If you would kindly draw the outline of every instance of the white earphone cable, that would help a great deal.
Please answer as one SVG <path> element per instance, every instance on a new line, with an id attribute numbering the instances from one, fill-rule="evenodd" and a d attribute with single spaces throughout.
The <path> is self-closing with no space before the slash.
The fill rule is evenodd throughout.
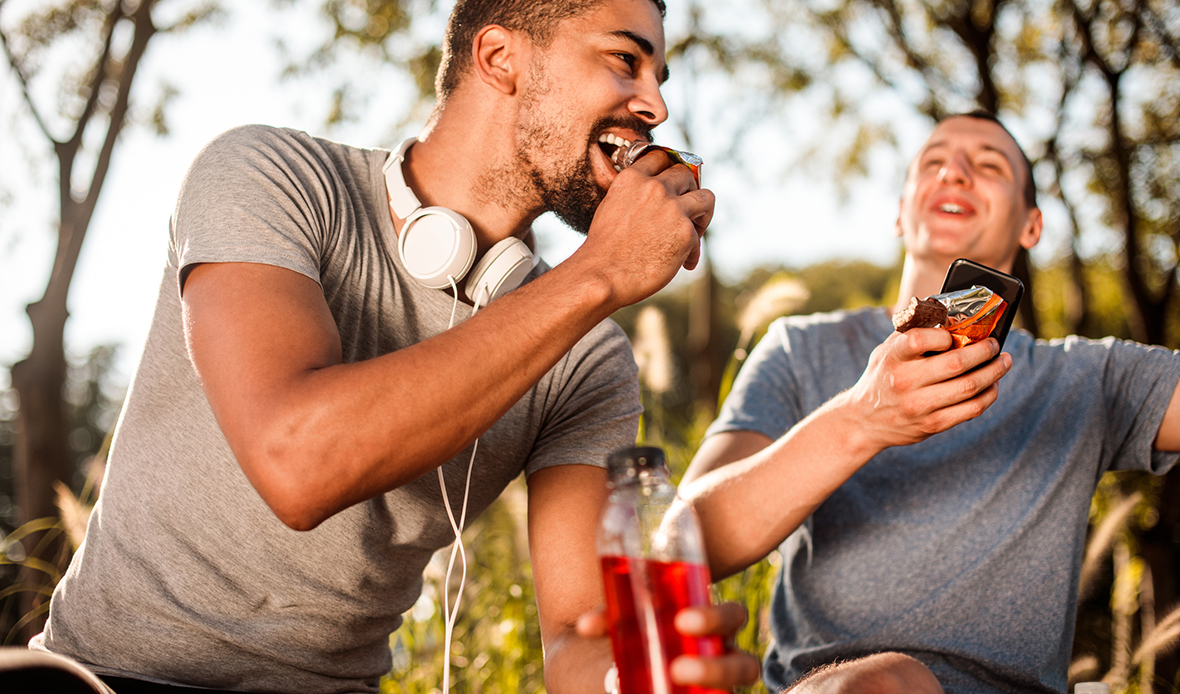
<path id="1" fill-rule="evenodd" d="M 438 466 L 437 470 L 444 507 L 456 539 L 451 552 L 443 586 L 445 637 L 442 692 L 446 694 L 449 692 L 450 659 L 452 638 L 467 573 L 467 563 L 465 549 L 461 536 L 465 522 L 472 472 L 479 441 L 478 437 L 472 447 L 472 452 L 468 467 L 460 516 L 456 522 L 447 492 L 442 466 Z M 449 605 L 449 586 L 457 555 L 462 559 L 462 573 L 453 608 Z M 455 297 L 448 329 L 454 326 L 457 308 L 459 291 L 453 277 L 447 276 Z M 472 317 L 480 309 L 478 295 L 472 311 Z"/>

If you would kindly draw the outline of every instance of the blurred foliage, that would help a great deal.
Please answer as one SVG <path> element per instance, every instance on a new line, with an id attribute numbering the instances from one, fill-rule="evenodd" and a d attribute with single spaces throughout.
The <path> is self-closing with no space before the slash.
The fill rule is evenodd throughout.
<path id="1" fill-rule="evenodd" d="M 469 565 L 453 635 L 451 658 L 451 690 L 457 694 L 544 692 L 540 630 L 529 563 L 525 521 L 526 493 L 523 478 L 518 478 L 490 508 L 470 525 L 463 535 Z M 402 694 L 428 694 L 438 691 L 441 681 L 442 649 L 445 642 L 443 590 L 449 549 L 438 552 L 427 569 L 422 596 L 406 616 L 404 625 L 390 637 L 395 660 L 393 669 L 382 682 L 381 691 Z M 453 608 L 461 571 L 457 564 L 449 589 L 449 605 Z"/>
<path id="2" fill-rule="evenodd" d="M 74 474 L 69 486 L 77 494 L 88 484 L 89 463 L 100 451 L 109 432 L 113 430 L 123 400 L 125 388 L 112 371 L 119 347 L 110 345 L 98 346 L 88 354 L 69 359 L 63 398 L 66 407 L 67 437 Z M 14 389 L 0 391 L 0 533 L 7 534 L 13 532 L 20 516 L 14 497 L 13 482 L 13 463 L 18 425 L 18 398 Z"/>
<path id="3" fill-rule="evenodd" d="M 30 575 L 50 576 L 49 586 L 55 585 L 67 566 L 69 557 L 79 543 L 86 518 L 62 514 L 73 522 L 73 527 L 57 518 L 33 519 L 17 527 L 20 511 L 14 500 L 14 450 L 18 425 L 16 391 L 11 389 L 0 392 L 0 646 L 16 643 L 16 632 L 28 615 L 22 613 L 18 598 L 27 591 L 48 593 L 46 585 L 28 579 Z M 99 346 L 83 357 L 70 360 L 64 392 L 69 447 L 75 472 L 65 496 L 91 506 L 95 499 L 107 442 L 122 403 L 124 386 L 115 380 L 111 371 L 118 348 L 112 346 Z M 55 542 L 72 529 L 78 534 L 67 543 Z M 38 615 L 48 608 L 48 602 L 41 602 Z M 59 491 L 59 508 L 63 494 Z"/>

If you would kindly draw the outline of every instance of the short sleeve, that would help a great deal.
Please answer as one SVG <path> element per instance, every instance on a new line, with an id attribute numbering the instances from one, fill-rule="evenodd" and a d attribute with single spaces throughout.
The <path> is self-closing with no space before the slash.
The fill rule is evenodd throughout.
<path id="1" fill-rule="evenodd" d="M 1107 447 L 1114 453 L 1109 468 L 1117 470 L 1143 470 L 1162 475 L 1174 465 L 1180 453 L 1154 450 L 1154 443 L 1180 377 L 1180 353 L 1164 348 L 1108 338 L 1093 344 L 1103 346 L 1108 352 L 1102 371 L 1102 387 L 1107 406 Z M 1092 374 L 1077 374 L 1077 378 L 1091 378 Z"/>
<path id="2" fill-rule="evenodd" d="M 804 416 L 798 396 L 800 389 L 792 370 L 787 323 L 781 319 L 772 323 L 767 333 L 751 352 L 738 374 L 718 417 L 707 430 L 706 436 L 727 431 L 751 430 L 775 439 L 783 435 Z"/>
<path id="3" fill-rule="evenodd" d="M 217 137 L 202 149 L 185 175 L 172 221 L 169 261 L 176 267 L 181 290 L 193 265 L 209 262 L 255 262 L 287 268 L 321 282 L 319 261 L 336 207 L 333 182 L 326 166 L 318 161 L 314 139 L 300 132 L 255 125 L 238 127 Z"/>

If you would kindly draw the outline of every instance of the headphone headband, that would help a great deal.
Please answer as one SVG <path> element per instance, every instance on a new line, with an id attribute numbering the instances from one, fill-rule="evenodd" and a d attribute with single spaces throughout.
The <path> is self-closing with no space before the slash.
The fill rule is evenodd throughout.
<path id="1" fill-rule="evenodd" d="M 413 192 L 405 182 L 403 170 L 403 164 L 406 153 L 411 146 L 417 142 L 417 138 L 412 137 L 403 141 L 396 152 L 392 153 L 385 163 L 383 169 L 390 198 L 390 206 L 395 215 L 401 219 L 407 219 L 416 211 L 421 208 L 421 203 Z"/>

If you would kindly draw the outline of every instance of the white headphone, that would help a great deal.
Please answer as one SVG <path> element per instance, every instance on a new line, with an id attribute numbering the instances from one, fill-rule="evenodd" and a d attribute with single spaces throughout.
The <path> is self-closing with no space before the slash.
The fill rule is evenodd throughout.
<path id="1" fill-rule="evenodd" d="M 392 212 L 397 218 L 406 220 L 398 240 L 398 254 L 409 273 L 427 288 L 440 289 L 459 282 L 471 271 L 464 294 L 476 306 L 485 306 L 492 300 L 518 287 L 539 261 L 524 242 L 513 236 L 497 242 L 472 269 L 476 249 L 476 239 L 470 223 L 461 215 L 449 209 L 437 206 L 423 207 L 405 181 L 402 166 L 406 152 L 418 139 L 409 137 L 388 159 L 383 168 Z"/>

